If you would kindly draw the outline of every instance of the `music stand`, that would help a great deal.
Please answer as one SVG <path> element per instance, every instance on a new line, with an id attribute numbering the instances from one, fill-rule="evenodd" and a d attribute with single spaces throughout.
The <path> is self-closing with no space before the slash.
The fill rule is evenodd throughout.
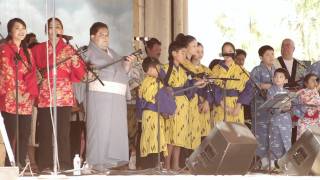
<path id="1" fill-rule="evenodd" d="M 290 102 L 297 97 L 297 94 L 295 93 L 290 92 L 288 93 L 280 93 L 269 99 L 258 108 L 258 110 L 265 109 L 271 113 L 272 115 L 269 121 L 268 126 L 268 167 L 268 173 L 271 174 L 271 150 L 270 146 L 271 132 L 271 119 L 276 115 L 280 113 L 283 108 L 284 110 L 285 105 L 290 101 Z"/>

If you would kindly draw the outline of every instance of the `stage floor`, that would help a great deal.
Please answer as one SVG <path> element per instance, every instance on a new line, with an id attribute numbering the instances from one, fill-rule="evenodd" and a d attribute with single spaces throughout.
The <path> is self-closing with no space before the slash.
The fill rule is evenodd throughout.
<path id="1" fill-rule="evenodd" d="M 270 180 L 271 177 L 274 180 L 294 180 L 319 179 L 319 177 L 315 176 L 290 176 L 272 175 L 258 174 L 252 175 L 254 174 L 250 175 L 243 175 L 245 176 L 238 175 L 230 176 L 232 175 L 224 176 L 220 176 L 222 175 L 216 176 L 212 175 L 208 176 L 200 175 L 194 176 L 196 175 L 153 175 L 152 178 L 154 180 L 162 180 L 166 177 L 166 180 L 177 180 L 177 178 L 183 178 L 183 180 L 193 180 L 197 179 L 206 180 L 212 180 L 214 177 L 214 180 L 235 180 L 233 179 L 240 180 L 256 179 L 259 178 L 259 180 Z M 93 180 L 106 179 L 110 180 L 115 179 L 115 180 L 124 179 L 129 179 L 150 180 L 150 175 L 129 175 L 125 176 L 121 175 L 117 176 L 105 175 L 85 175 L 81 176 L 67 176 L 64 178 L 60 178 L 58 179 L 79 180 L 83 180 L 88 179 Z M 52 176 L 50 177 L 20 177 L 17 179 L 22 180 L 26 180 L 47 179 L 56 179 L 56 178 Z"/>
<path id="2" fill-rule="evenodd" d="M 255 179 L 259 178 L 259 180 L 270 180 L 271 177 L 274 180 L 291 180 L 320 179 L 316 176 L 288 176 L 281 174 L 275 174 L 277 173 L 270 174 L 263 172 L 250 172 L 245 175 L 191 175 L 188 171 L 178 172 L 168 172 L 164 171 L 161 173 L 156 169 L 148 169 L 146 170 L 133 171 L 127 170 L 111 170 L 104 173 L 94 174 L 90 174 L 78 176 L 72 176 L 72 174 L 66 176 L 58 177 L 46 175 L 28 176 L 19 177 L 18 179 L 21 180 L 47 179 L 59 179 L 78 180 L 91 179 L 89 180 L 104 179 L 129 179 L 150 180 L 151 177 L 154 180 L 163 180 L 164 178 L 167 180 L 175 180 L 178 178 L 183 178 L 183 180 L 193 180 L 197 179 L 206 180 L 206 179 L 211 180 L 214 178 L 214 180 L 226 180 L 231 179 L 242 180 Z"/>

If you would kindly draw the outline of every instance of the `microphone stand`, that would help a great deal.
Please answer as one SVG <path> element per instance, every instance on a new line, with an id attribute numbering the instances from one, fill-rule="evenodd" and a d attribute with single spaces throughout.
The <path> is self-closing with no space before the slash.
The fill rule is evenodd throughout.
<path id="1" fill-rule="evenodd" d="M 257 110 L 256 105 L 257 107 L 257 101 L 256 103 L 257 99 L 256 97 L 257 91 L 259 96 L 259 93 L 262 97 L 263 95 L 262 90 L 257 84 L 250 76 L 245 70 L 243 67 L 238 64 L 234 63 L 238 66 L 239 66 L 242 71 L 249 79 L 249 81 L 251 81 L 253 83 L 254 87 L 254 98 L 253 96 L 254 104 L 254 128 L 253 132 L 254 130 L 254 134 L 256 137 L 256 132 L 257 116 Z M 257 160 L 256 154 L 254 157 L 254 163 L 253 168 L 255 167 Z M 251 124 L 252 126 L 252 121 Z M 264 96 L 263 98 L 265 98 Z"/>
<path id="2" fill-rule="evenodd" d="M 157 122 L 158 126 L 157 131 L 158 149 L 158 158 L 157 156 L 158 164 L 158 171 L 161 172 L 162 170 L 161 161 L 161 157 L 160 152 L 161 154 L 160 145 L 160 112 L 159 105 L 160 107 L 159 99 L 159 95 L 156 100 L 157 102 Z M 160 80 L 158 76 L 157 81 L 157 92 L 159 92 L 160 88 Z"/>
<path id="3" fill-rule="evenodd" d="M 16 122 L 16 153 L 17 161 L 16 161 L 19 168 L 20 163 L 20 159 L 19 150 L 20 146 L 19 148 L 19 116 L 18 112 L 19 100 L 18 91 L 19 87 L 18 82 L 18 64 L 19 60 L 23 61 L 16 55 L 14 56 L 15 66 L 15 76 L 16 74 L 15 82 L 15 86 L 16 94 L 15 92 L 16 100 L 15 98 L 16 110 L 15 118 Z"/>
<path id="4" fill-rule="evenodd" d="M 152 174 L 156 174 L 161 175 L 170 174 L 169 171 L 165 171 L 161 165 L 161 158 L 160 141 L 160 109 L 159 96 L 157 97 L 156 95 L 157 111 L 157 122 L 158 128 L 157 133 L 158 149 L 157 160 L 158 166 L 150 169 L 152 173 Z M 164 86 L 164 83 L 160 76 L 160 72 L 157 68 L 158 76 L 156 81 L 157 83 L 157 89 L 158 93 L 160 89 L 160 81 Z"/>
<path id="5" fill-rule="evenodd" d="M 226 85 L 227 81 L 238 81 L 241 79 L 227 78 L 213 78 L 210 77 L 206 79 L 213 80 L 219 80 L 223 81 L 223 88 L 222 88 L 223 90 L 222 95 L 223 93 L 223 98 L 224 112 L 224 116 L 223 121 L 226 122 L 226 115 L 227 117 L 226 110 L 226 96 L 227 98 Z"/>
<path id="6" fill-rule="evenodd" d="M 19 95 L 18 74 L 19 70 L 18 67 L 19 61 L 21 61 L 23 65 L 27 68 L 28 71 L 31 71 L 30 67 L 26 65 L 24 61 L 23 61 L 21 56 L 9 45 L 10 49 L 15 53 L 14 57 L 15 67 L 15 77 L 16 75 L 15 82 L 15 86 L 16 94 L 15 92 L 16 100 L 15 98 L 16 110 L 15 114 L 16 128 L 16 155 L 17 159 L 16 164 L 20 165 L 20 158 L 19 151 L 20 153 L 19 138 L 19 113 L 18 109 L 19 103 Z M 11 164 L 13 167 L 12 163 Z"/>
<path id="7" fill-rule="evenodd" d="M 276 115 L 279 113 L 281 113 L 281 110 L 286 106 L 284 106 L 287 102 L 291 101 L 290 102 L 295 98 L 296 98 L 296 94 L 294 93 L 288 93 L 284 94 L 278 94 L 276 95 L 272 98 L 268 100 L 257 109 L 261 109 L 265 108 L 267 111 L 271 113 L 271 116 L 269 120 L 268 127 L 268 173 L 270 174 L 272 173 L 271 166 L 271 154 L 272 154 L 276 157 L 274 153 L 271 149 L 271 144 L 272 128 L 272 124 L 271 119 Z"/>
<path id="8" fill-rule="evenodd" d="M 155 169 L 155 173 L 158 174 L 164 174 L 163 167 L 161 165 L 161 152 L 160 147 L 161 149 L 160 142 L 160 123 L 160 105 L 159 96 L 156 96 L 157 108 L 157 127 L 158 125 L 157 132 L 158 149 L 157 160 L 158 165 Z M 156 68 L 158 75 L 157 79 L 156 77 L 157 87 L 157 92 L 161 91 L 160 90 L 160 82 L 163 83 L 163 82 L 160 76 L 160 71 Z"/>

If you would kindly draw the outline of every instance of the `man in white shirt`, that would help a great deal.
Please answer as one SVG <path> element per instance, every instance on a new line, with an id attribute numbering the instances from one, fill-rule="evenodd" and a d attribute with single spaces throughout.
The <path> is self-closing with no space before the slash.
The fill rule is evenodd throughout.
<path id="1" fill-rule="evenodd" d="M 290 39 L 285 39 L 282 41 L 281 50 L 281 56 L 276 59 L 274 64 L 276 68 L 283 68 L 287 70 L 289 72 L 290 76 L 289 81 L 286 87 L 289 87 L 290 89 L 294 89 L 301 84 L 300 81 L 303 78 L 305 70 L 306 70 L 304 66 L 298 60 L 293 57 L 293 55 L 295 48 L 294 42 Z"/>

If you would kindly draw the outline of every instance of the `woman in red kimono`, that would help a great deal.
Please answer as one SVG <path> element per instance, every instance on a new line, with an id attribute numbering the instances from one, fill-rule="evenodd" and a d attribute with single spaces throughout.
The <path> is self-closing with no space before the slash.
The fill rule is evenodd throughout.
<path id="1" fill-rule="evenodd" d="M 8 36 L 5 43 L 1 45 L 0 50 L 0 108 L 10 142 L 13 149 L 16 154 L 16 157 L 19 155 L 19 162 L 16 162 L 20 168 L 25 166 L 25 162 L 30 133 L 31 123 L 31 117 L 34 100 L 38 93 L 37 84 L 35 63 L 30 50 L 28 49 L 26 44 L 23 40 L 26 35 L 26 25 L 24 21 L 18 18 L 14 18 L 9 21 L 7 25 Z M 18 104 L 16 104 L 16 78 L 18 79 Z M 18 123 L 16 120 L 16 109 L 18 106 Z M 18 125 L 19 136 L 17 142 L 17 127 Z M 8 158 L 6 158 L 6 165 L 10 165 Z M 18 72 L 18 77 L 16 77 L 16 69 Z M 16 61 L 18 63 L 16 68 Z"/>
<path id="2" fill-rule="evenodd" d="M 54 19 L 55 29 L 53 29 L 53 18 L 51 18 L 47 21 L 49 41 L 38 44 L 32 50 L 37 67 L 42 73 L 43 78 L 39 85 L 39 95 L 37 100 L 38 112 L 37 120 L 38 122 L 38 129 L 37 129 L 39 137 L 38 161 L 39 171 L 51 168 L 53 164 L 52 129 L 52 122 L 50 109 L 53 105 L 53 69 L 51 68 L 48 74 L 47 67 L 47 54 L 48 52 L 49 68 L 53 65 L 53 43 L 55 37 L 56 55 L 56 60 L 57 64 L 62 61 L 62 63 L 57 66 L 57 82 L 56 86 L 57 100 L 56 104 L 57 106 L 57 138 L 58 150 L 60 169 L 64 170 L 72 168 L 71 160 L 72 158 L 70 154 L 70 126 L 71 112 L 74 102 L 74 98 L 72 86 L 72 82 L 78 82 L 85 76 L 85 67 L 83 62 L 72 47 L 64 42 L 63 39 L 53 36 L 55 30 L 55 34 L 63 34 L 63 25 L 60 19 L 56 18 Z"/>

